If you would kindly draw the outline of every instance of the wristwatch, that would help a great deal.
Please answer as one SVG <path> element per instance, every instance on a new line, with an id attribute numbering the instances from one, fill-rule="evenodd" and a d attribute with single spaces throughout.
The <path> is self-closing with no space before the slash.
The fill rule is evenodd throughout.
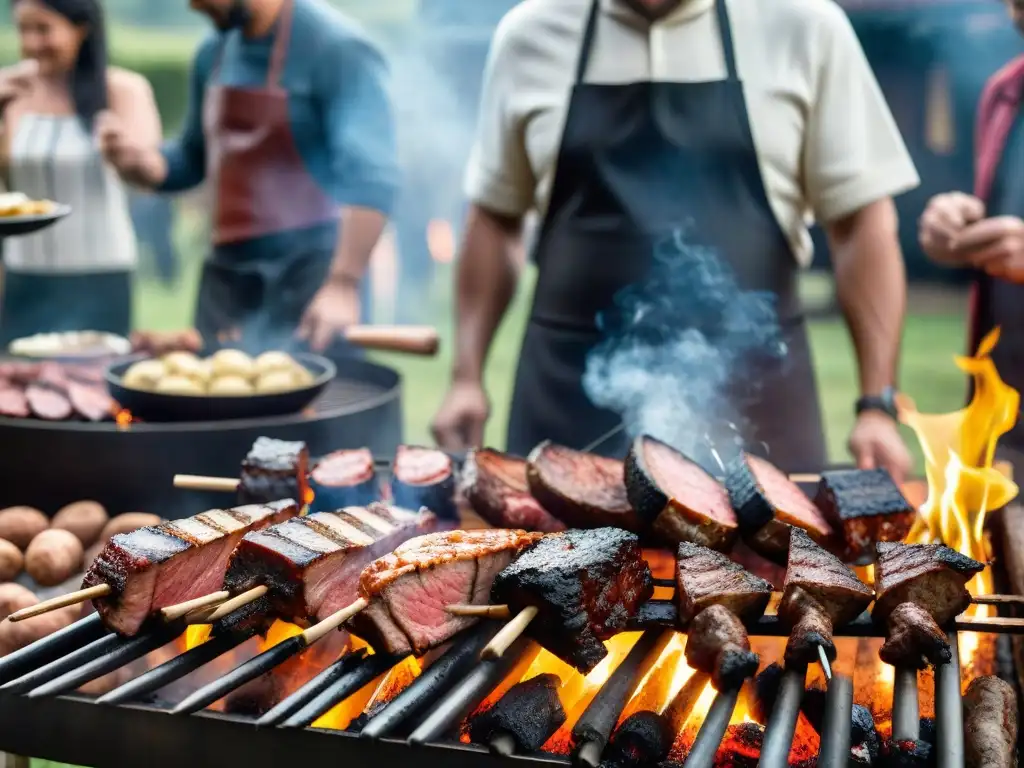
<path id="1" fill-rule="evenodd" d="M 879 395 L 873 395 L 863 396 L 856 401 L 855 410 L 858 416 L 867 411 L 876 411 L 884 413 L 894 419 L 898 419 L 898 412 L 895 400 L 896 393 L 896 389 L 890 386 L 883 389 Z"/>

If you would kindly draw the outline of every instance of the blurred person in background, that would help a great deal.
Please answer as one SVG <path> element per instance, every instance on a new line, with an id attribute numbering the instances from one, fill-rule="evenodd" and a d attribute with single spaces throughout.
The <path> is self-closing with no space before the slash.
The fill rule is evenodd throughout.
<path id="1" fill-rule="evenodd" d="M 105 109 L 116 115 L 136 141 L 158 142 L 161 135 L 160 119 L 150 85 L 142 76 L 108 65 L 103 13 L 97 0 L 13 0 L 13 15 L 20 42 L 21 63 L 0 71 L 0 165 L 7 187 L 36 199 L 47 199 L 72 206 L 70 216 L 40 233 L 9 239 L 4 243 L 4 275 L 0 316 L 0 336 L 5 344 L 16 338 L 41 332 L 89 329 L 127 335 L 131 324 L 132 282 L 137 256 L 127 191 L 116 172 L 106 164 L 93 137 L 95 123 Z"/>
<path id="2" fill-rule="evenodd" d="M 159 282 L 166 286 L 173 285 L 177 281 L 180 271 L 179 261 L 174 242 L 174 208 L 172 200 L 164 196 L 133 189 L 130 200 L 130 208 L 139 243 L 149 254 Z"/>
<path id="3" fill-rule="evenodd" d="M 192 189 L 205 180 L 210 183 L 213 200 L 213 250 L 203 267 L 194 322 L 208 346 L 239 341 L 258 350 L 281 344 L 297 332 L 316 351 L 325 351 L 346 326 L 359 323 L 365 312 L 364 279 L 370 256 L 385 226 L 398 186 L 394 125 L 386 84 L 386 65 L 379 51 L 353 22 L 322 0 L 192 0 L 190 6 L 213 20 L 218 32 L 202 43 L 193 64 L 189 110 L 182 136 L 164 146 L 140 140 L 115 114 L 101 124 L 100 137 L 106 155 L 127 180 L 153 190 L 174 193 Z M 339 343 L 328 353 L 334 357 L 352 353 L 350 347 Z"/>
<path id="4" fill-rule="evenodd" d="M 901 480 L 912 462 L 896 426 L 893 396 L 907 288 L 892 197 L 918 185 L 917 173 L 848 19 L 836 3 L 799 0 L 525 0 L 506 15 L 495 33 L 485 78 L 478 137 L 467 172 L 466 190 L 472 205 L 459 260 L 455 362 L 451 387 L 434 422 L 435 438 L 448 449 L 480 445 L 490 406 L 482 382 L 486 354 L 516 288 L 518 272 L 513 254 L 526 212 L 536 207 L 544 216 L 533 252 L 539 271 L 531 316 L 522 347 L 509 423 L 508 450 L 523 456 L 545 438 L 579 449 L 613 430 L 621 417 L 591 404 L 581 384 L 588 354 L 602 339 L 595 320 L 620 290 L 646 278 L 658 242 L 692 221 L 694 244 L 712 247 L 736 274 L 741 288 L 774 293 L 789 352 L 783 366 L 764 373 L 759 400 L 741 410 L 778 465 L 790 471 L 825 466 L 827 457 L 809 344 L 797 290 L 798 269 L 812 260 L 807 221 L 812 213 L 829 234 L 838 293 L 856 349 L 862 398 L 849 406 L 858 414 L 849 445 L 860 467 L 883 466 Z M 623 457 L 629 437 L 623 433 L 600 446 L 605 455 Z"/>

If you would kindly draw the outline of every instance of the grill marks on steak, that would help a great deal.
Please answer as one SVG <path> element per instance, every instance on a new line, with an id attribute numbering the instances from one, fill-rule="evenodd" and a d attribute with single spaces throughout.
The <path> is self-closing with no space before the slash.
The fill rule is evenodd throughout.
<path id="1" fill-rule="evenodd" d="M 541 535 L 518 530 L 456 530 L 425 535 L 411 540 L 367 566 L 360 577 L 360 593 L 370 604 L 348 623 L 349 630 L 365 640 L 378 652 L 421 654 L 444 643 L 477 622 L 477 618 L 451 615 L 446 609 L 451 604 L 488 605 L 493 581 L 498 573 L 512 561 L 521 549 L 536 541 Z"/>
<path id="2" fill-rule="evenodd" d="M 574 530 L 545 536 L 499 574 L 491 591 L 492 602 L 508 604 L 514 612 L 529 606 L 538 607 L 539 613 L 529 626 L 528 633 L 549 651 L 586 675 L 608 654 L 603 641 L 624 630 L 628 621 L 654 592 L 650 569 L 642 556 L 637 535 L 619 529 L 607 527 L 593 530 Z"/>
<path id="3" fill-rule="evenodd" d="M 640 521 L 628 498 L 625 485 L 623 462 L 578 451 L 546 441 L 532 450 L 527 463 L 527 475 L 529 490 L 542 507 L 571 528 L 585 529 L 612 526 L 636 532 L 640 532 Z"/>
<path id="4" fill-rule="evenodd" d="M 187 601 L 220 590 L 229 559 L 236 545 L 248 531 L 282 522 L 298 513 L 298 505 L 291 499 L 264 505 L 253 505 L 224 510 L 211 510 L 192 517 L 113 536 L 86 573 L 82 586 L 86 588 L 107 583 L 113 590 L 111 595 L 98 599 L 94 603 L 106 626 L 122 635 L 135 635 L 148 617 L 161 608 Z"/>
<path id="5" fill-rule="evenodd" d="M 916 513 L 886 470 L 880 469 L 831 471 L 822 474 L 815 497 L 815 504 L 837 533 L 841 535 L 844 543 L 844 560 L 855 561 L 872 554 L 875 542 L 901 542 L 910 529 Z"/>
<path id="6" fill-rule="evenodd" d="M 565 530 L 566 525 L 546 511 L 530 493 L 527 478 L 527 461 L 490 449 L 479 449 L 469 453 L 463 466 L 461 481 L 461 491 L 474 511 L 493 526 L 544 532 L 555 532 Z"/>
<path id="7" fill-rule="evenodd" d="M 687 542 L 725 551 L 732 545 L 737 533 L 737 521 L 725 488 L 702 468 L 668 445 L 651 437 L 641 436 L 634 441 L 625 462 L 625 482 L 628 500 L 644 522 L 652 527 L 655 533 L 671 545 Z"/>
<path id="8" fill-rule="evenodd" d="M 283 498 L 294 498 L 301 504 L 309 502 L 310 494 L 307 475 L 309 460 L 308 448 L 304 442 L 288 442 L 265 437 L 259 437 L 242 463 L 240 482 L 238 489 L 240 503 L 263 503 Z"/>

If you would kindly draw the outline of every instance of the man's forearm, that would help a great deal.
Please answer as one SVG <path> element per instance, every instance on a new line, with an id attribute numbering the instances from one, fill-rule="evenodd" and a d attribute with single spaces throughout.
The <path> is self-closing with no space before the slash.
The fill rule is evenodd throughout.
<path id="1" fill-rule="evenodd" d="M 133 186 L 152 191 L 160 188 L 168 177 L 169 170 L 168 163 L 162 152 L 156 148 L 144 152 L 136 162 L 121 169 L 120 174 L 124 181 Z"/>
<path id="2" fill-rule="evenodd" d="M 387 217 L 378 210 L 361 207 L 350 206 L 342 208 L 337 243 L 327 281 L 355 285 L 360 284 L 366 273 L 372 253 L 382 234 L 387 222 Z"/>
<path id="3" fill-rule="evenodd" d="M 898 237 L 897 214 L 890 198 L 867 206 L 854 214 L 827 227 L 832 255 L 838 296 L 854 345 L 858 362 L 861 394 L 877 395 L 886 387 L 896 384 L 901 337 L 906 304 L 906 274 Z"/>

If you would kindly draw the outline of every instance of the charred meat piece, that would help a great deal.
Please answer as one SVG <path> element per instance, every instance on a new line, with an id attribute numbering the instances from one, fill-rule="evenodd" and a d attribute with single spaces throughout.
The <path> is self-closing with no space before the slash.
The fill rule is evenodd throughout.
<path id="1" fill-rule="evenodd" d="M 237 594 L 262 584 L 270 590 L 261 600 L 257 613 L 305 626 L 327 617 L 359 598 L 359 576 L 366 566 L 408 540 L 432 530 L 437 518 L 430 512 L 411 513 L 377 503 L 365 508 L 353 507 L 335 512 L 321 512 L 289 520 L 280 525 L 247 534 L 237 546 L 224 577 L 224 589 Z"/>
<path id="2" fill-rule="evenodd" d="M 298 514 L 299 508 L 294 500 L 284 500 L 265 505 L 253 505 L 224 510 L 211 510 L 189 518 L 169 522 L 113 536 L 87 571 L 82 586 L 86 588 L 102 584 L 109 584 L 113 593 L 93 602 L 106 626 L 123 635 L 135 635 L 146 619 L 159 609 L 210 594 L 221 589 L 229 559 L 237 544 L 248 532 L 279 523 Z"/>
<path id="3" fill-rule="evenodd" d="M 264 503 L 285 498 L 294 498 L 301 504 L 309 502 L 308 471 L 309 455 L 305 442 L 288 442 L 260 436 L 242 463 L 240 483 L 238 489 L 240 503 Z"/>
<path id="4" fill-rule="evenodd" d="M 653 581 L 648 565 L 642 556 L 637 535 L 615 528 L 600 528 L 595 530 L 574 530 L 545 536 L 496 577 L 491 594 L 493 604 L 508 604 L 515 613 L 528 606 L 536 606 L 540 611 L 529 627 L 528 633 L 547 650 L 586 675 L 608 654 L 603 641 L 622 631 L 629 619 L 653 593 Z"/>
<path id="5" fill-rule="evenodd" d="M 463 467 L 461 482 L 462 493 L 474 511 L 493 526 L 522 529 L 530 531 L 553 532 L 565 530 L 566 525 L 546 511 L 530 492 L 527 480 L 527 461 L 489 449 L 481 449 L 469 452 Z"/>
<path id="6" fill-rule="evenodd" d="M 874 554 L 874 542 L 901 542 L 910 529 L 916 513 L 885 469 L 832 471 L 823 473 L 815 496 L 815 505 L 844 541 L 843 558 L 847 561 L 855 561 Z"/>
<path id="7" fill-rule="evenodd" d="M 812 663 L 818 659 L 818 646 L 822 647 L 831 661 L 837 657 L 832 637 L 833 628 L 847 623 L 858 617 L 870 605 L 874 593 L 857 578 L 853 571 L 836 557 L 819 546 L 802 529 L 792 528 L 789 541 L 789 554 L 785 585 L 778 612 L 781 618 L 792 628 L 785 652 L 786 667 Z"/>
<path id="8" fill-rule="evenodd" d="M 899 604 L 888 616 L 888 637 L 879 652 L 880 659 L 889 665 L 917 669 L 924 669 L 928 663 L 935 664 L 948 663 L 953 655 L 946 635 L 928 612 L 916 604 L 908 602 Z"/>
<path id="9" fill-rule="evenodd" d="M 668 445 L 653 438 L 641 436 L 634 441 L 625 462 L 625 481 L 628 499 L 644 523 L 651 526 L 660 539 L 674 545 L 687 542 L 725 551 L 732 545 L 737 533 L 737 521 L 725 488 L 702 468 Z"/>
<path id="10" fill-rule="evenodd" d="M 446 609 L 451 604 L 488 604 L 492 584 L 496 575 L 512 561 L 521 549 L 537 540 L 540 535 L 518 530 L 456 530 L 426 535 L 409 541 L 365 568 L 360 577 L 360 593 L 370 604 L 348 623 L 348 628 L 368 643 L 379 653 L 419 655 L 442 644 L 477 622 L 477 618 L 451 615 Z"/>
<path id="11" fill-rule="evenodd" d="M 320 459 L 310 474 L 310 484 L 313 495 L 310 512 L 336 511 L 347 507 L 364 507 L 380 499 L 380 489 L 376 475 L 373 456 L 368 448 L 336 451 Z"/>
<path id="12" fill-rule="evenodd" d="M 545 441 L 532 451 L 528 460 L 527 475 L 530 492 L 544 508 L 571 528 L 586 529 L 613 526 L 635 532 L 640 532 L 640 520 L 629 501 L 625 487 L 623 462 L 577 451 Z"/>
<path id="13" fill-rule="evenodd" d="M 971 682 L 964 697 L 965 720 L 964 724 L 966 755 L 965 768 L 1014 768 L 1017 764 L 1018 709 L 1016 693 L 1011 685 L 996 677 L 980 677 Z"/>
<path id="14" fill-rule="evenodd" d="M 833 534 L 832 528 L 811 501 L 787 475 L 765 460 L 745 453 L 727 466 L 725 485 L 737 517 L 741 535 L 751 548 L 768 559 L 780 564 L 786 561 L 789 542 L 789 531 L 793 528 L 805 530 L 815 541 L 824 546 L 828 543 Z"/>
<path id="15" fill-rule="evenodd" d="M 473 743 L 486 745 L 494 737 L 505 734 L 512 736 L 516 742 L 517 752 L 536 752 L 556 732 L 567 719 L 558 694 L 561 682 L 556 674 L 541 674 L 511 687 L 498 702 L 488 709 L 473 715 L 469 720 L 468 732 Z"/>
<path id="16" fill-rule="evenodd" d="M 419 447 L 399 446 L 393 463 L 391 488 L 394 505 L 415 511 L 424 507 L 432 511 L 442 520 L 459 520 L 455 497 L 456 481 L 453 463 L 450 457 L 441 450 Z"/>
<path id="17" fill-rule="evenodd" d="M 742 622 L 730 611 L 722 605 L 711 605 L 697 615 L 689 627 L 685 654 L 687 662 L 691 667 L 710 675 L 717 690 L 735 689 L 756 673 L 759 663 L 759 656 L 751 650 L 748 635 Z"/>

